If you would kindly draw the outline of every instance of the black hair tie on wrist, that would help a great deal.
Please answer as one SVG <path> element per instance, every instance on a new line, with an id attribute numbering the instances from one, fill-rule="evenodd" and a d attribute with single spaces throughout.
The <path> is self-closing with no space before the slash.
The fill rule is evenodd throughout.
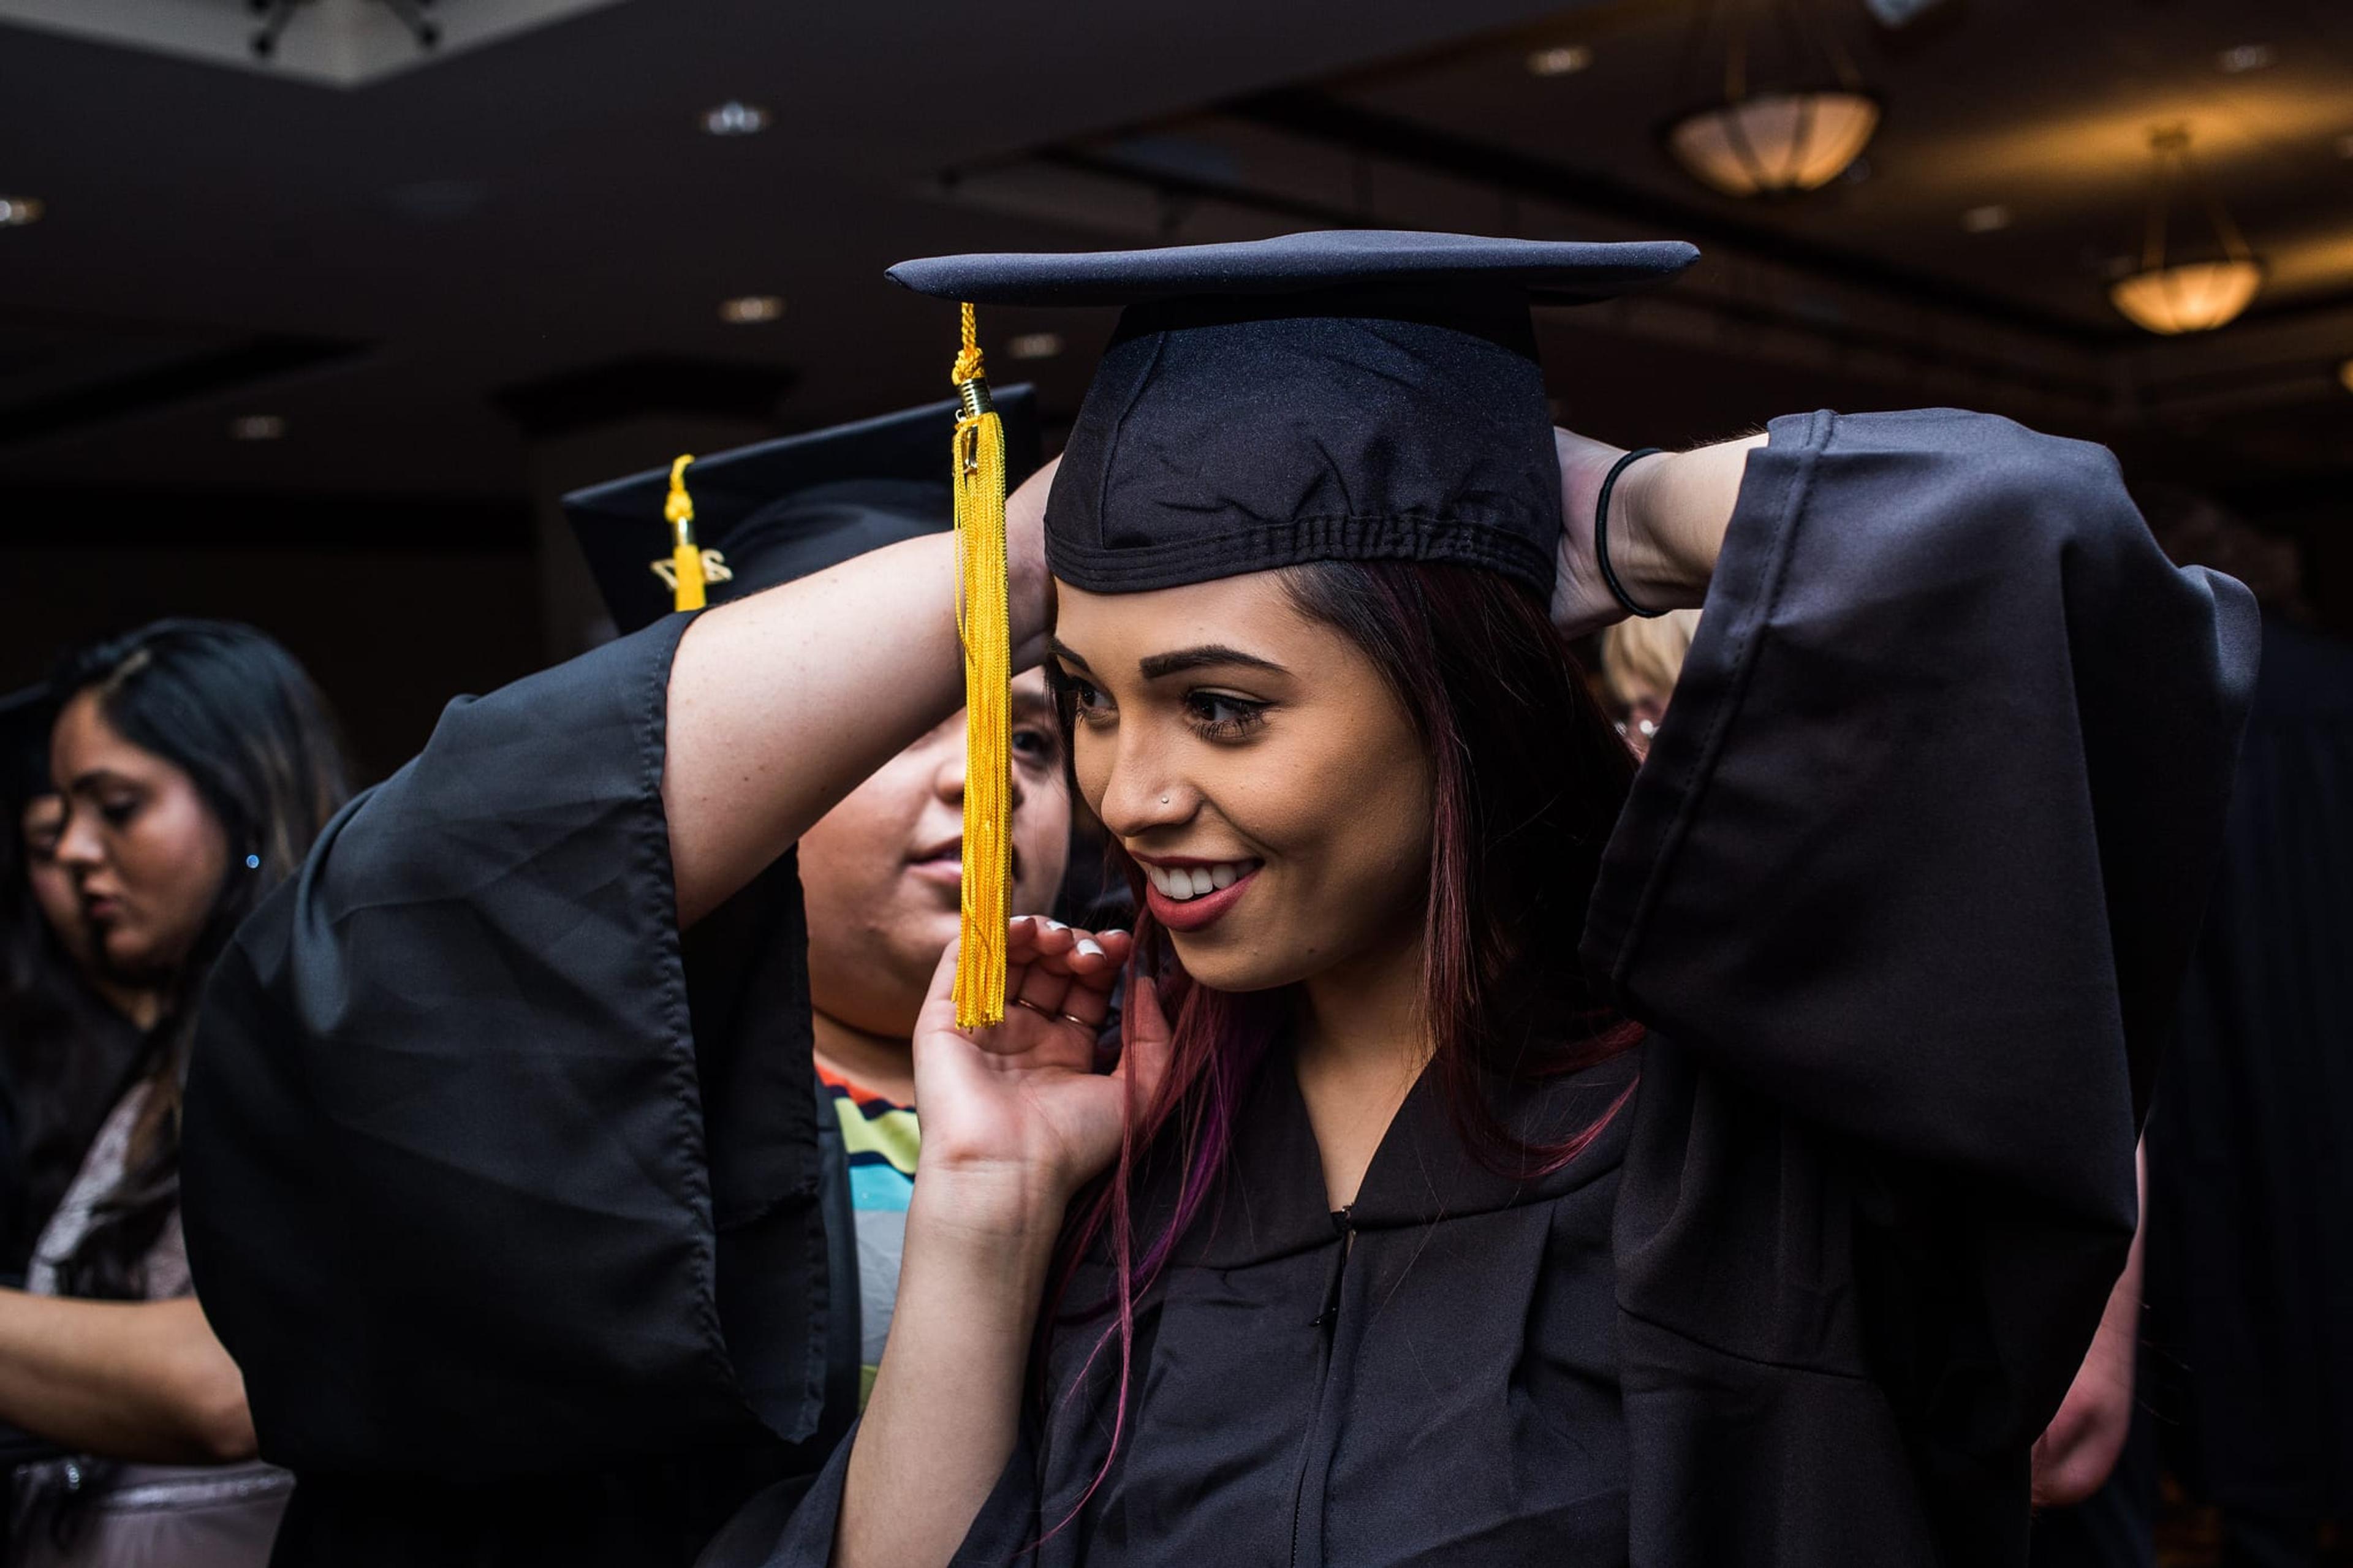
<path id="1" fill-rule="evenodd" d="M 1596 562 L 1606 586 L 1618 603 L 1634 617 L 1655 618 L 1669 613 L 1665 610 L 1643 608 L 1629 596 L 1611 566 L 1607 543 L 1607 524 L 1610 498 L 1621 472 L 1634 462 L 1646 457 L 1661 454 L 1662 448 L 1645 447 L 1625 453 L 1614 462 L 1600 487 L 1594 525 L 1594 543 Z"/>

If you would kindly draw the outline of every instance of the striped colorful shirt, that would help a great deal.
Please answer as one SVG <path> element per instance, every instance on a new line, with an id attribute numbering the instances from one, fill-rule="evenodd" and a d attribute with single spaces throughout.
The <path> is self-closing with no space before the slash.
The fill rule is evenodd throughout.
<path id="1" fill-rule="evenodd" d="M 818 1064 L 818 1074 L 834 1106 L 847 1152 L 860 1271 L 861 1318 L 861 1409 L 871 1391 L 892 1320 L 903 1249 L 906 1215 L 920 1149 L 915 1110 L 883 1098 Z"/>

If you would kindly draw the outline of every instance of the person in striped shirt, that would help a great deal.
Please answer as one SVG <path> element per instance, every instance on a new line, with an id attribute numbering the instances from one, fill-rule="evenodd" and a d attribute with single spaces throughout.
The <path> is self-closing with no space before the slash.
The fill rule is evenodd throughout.
<path id="1" fill-rule="evenodd" d="M 961 711 L 894 758 L 830 811 L 800 840 L 799 863 L 810 936 L 809 982 L 817 1068 L 847 1152 L 858 1257 L 861 1336 L 860 1405 L 871 1386 L 889 1328 L 919 1146 L 911 1037 L 935 967 L 958 928 L 962 798 L 965 761 L 965 720 Z M 1062 878 L 1071 820 L 1061 735 L 1040 670 L 1031 670 L 1013 682 L 1012 912 L 1043 914 L 1050 909 Z"/>

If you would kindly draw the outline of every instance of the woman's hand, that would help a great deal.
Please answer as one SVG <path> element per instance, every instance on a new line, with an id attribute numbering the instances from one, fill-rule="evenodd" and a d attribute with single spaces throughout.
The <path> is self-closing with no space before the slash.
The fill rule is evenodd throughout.
<path id="1" fill-rule="evenodd" d="M 2132 1421 L 2147 1202 L 2146 1146 L 2136 1154 L 2140 1217 L 2124 1269 L 2114 1286 L 2094 1341 L 2058 1412 L 2031 1452 L 2031 1497 L 2035 1508 L 2077 1505 L 2104 1486 L 2126 1444 Z"/>
<path id="2" fill-rule="evenodd" d="M 963 1030 L 954 1025 L 955 945 L 944 955 L 913 1037 L 923 1142 L 890 1337 L 849 1463 L 832 1561 L 841 1568 L 927 1568 L 951 1560 L 1014 1447 L 1026 1360 L 1068 1197 L 1116 1156 L 1131 1095 L 1141 1105 L 1157 1089 L 1166 1069 L 1169 1035 L 1146 983 L 1140 980 L 1136 1024 L 1113 1075 L 1093 1071 L 1095 1039 L 1131 940 L 1125 932 L 1090 933 L 1028 916 L 1008 927 L 1007 1019 L 994 1029 Z"/>
<path id="3" fill-rule="evenodd" d="M 1125 1040 L 1118 1070 L 1106 1076 L 1093 1070 L 1096 1036 L 1109 1011 L 1111 992 L 1133 940 L 1124 931 L 1091 933 L 1033 916 L 1013 920 L 1008 930 L 1007 1017 L 996 1027 L 968 1031 L 955 1026 L 953 984 L 956 951 L 953 944 L 942 961 L 913 1034 L 914 1075 L 924 1137 L 919 1186 L 931 1185 L 934 1214 L 950 1203 L 966 1224 L 1031 1230 L 1039 1224 L 1057 1225 L 1071 1194 L 1106 1167 L 1117 1154 L 1131 1089 L 1140 1106 L 1156 1090 L 1167 1059 L 1167 1030 L 1144 981 L 1137 1038 Z"/>
<path id="4" fill-rule="evenodd" d="M 1640 458 L 1621 470 L 1611 494 L 1608 533 L 1611 567 L 1630 598 L 1648 610 L 1700 606 L 1738 494 L 1748 452 L 1767 440 L 1760 435 L 1676 454 L 1662 453 Z M 1556 449 L 1562 479 L 1563 528 L 1551 610 L 1554 622 L 1569 637 L 1586 635 L 1625 618 L 1628 613 L 1609 591 L 1599 570 L 1594 535 L 1598 498 L 1610 468 L 1627 450 L 1556 427 Z"/>
<path id="5" fill-rule="evenodd" d="M 2036 1509 L 2078 1505 L 2098 1491 L 2113 1471 L 2129 1435 L 2133 1408 L 2135 1341 L 2128 1328 L 2121 1332 L 2105 1322 L 2057 1413 L 2031 1452 L 2031 1500 Z"/>

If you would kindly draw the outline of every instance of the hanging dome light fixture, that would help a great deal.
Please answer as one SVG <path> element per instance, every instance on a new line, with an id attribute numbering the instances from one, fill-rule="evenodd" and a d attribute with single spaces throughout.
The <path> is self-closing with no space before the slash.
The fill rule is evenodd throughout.
<path id="1" fill-rule="evenodd" d="M 1727 37 L 1722 102 L 1682 117 L 1665 129 L 1665 144 L 1689 174 L 1722 194 L 1737 196 L 1788 195 L 1820 188 L 1844 172 L 1857 160 L 1881 122 L 1881 107 L 1862 88 L 1853 63 L 1827 27 L 1818 29 L 1804 0 L 1728 0 Z M 1761 5 L 1778 12 L 1801 63 L 1808 53 L 1818 53 L 1827 63 L 1834 85 L 1751 90 L 1748 68 L 1750 12 Z M 1715 7 L 1713 0 L 1703 0 L 1696 25 L 1703 38 Z"/>
<path id="2" fill-rule="evenodd" d="M 2189 153 L 2189 134 L 2184 126 L 2159 127 L 2149 138 L 2156 168 L 2140 268 L 2112 284 L 2109 296 L 2116 308 L 2135 324 L 2155 334 L 2172 335 L 2218 329 L 2240 316 L 2258 293 L 2266 276 L 2263 263 L 2252 253 L 2226 209 L 2200 175 Z M 2223 253 L 2219 258 L 2168 261 L 2167 246 L 2168 197 L 2176 182 L 2193 187 L 2204 198 L 2211 226 Z"/>

